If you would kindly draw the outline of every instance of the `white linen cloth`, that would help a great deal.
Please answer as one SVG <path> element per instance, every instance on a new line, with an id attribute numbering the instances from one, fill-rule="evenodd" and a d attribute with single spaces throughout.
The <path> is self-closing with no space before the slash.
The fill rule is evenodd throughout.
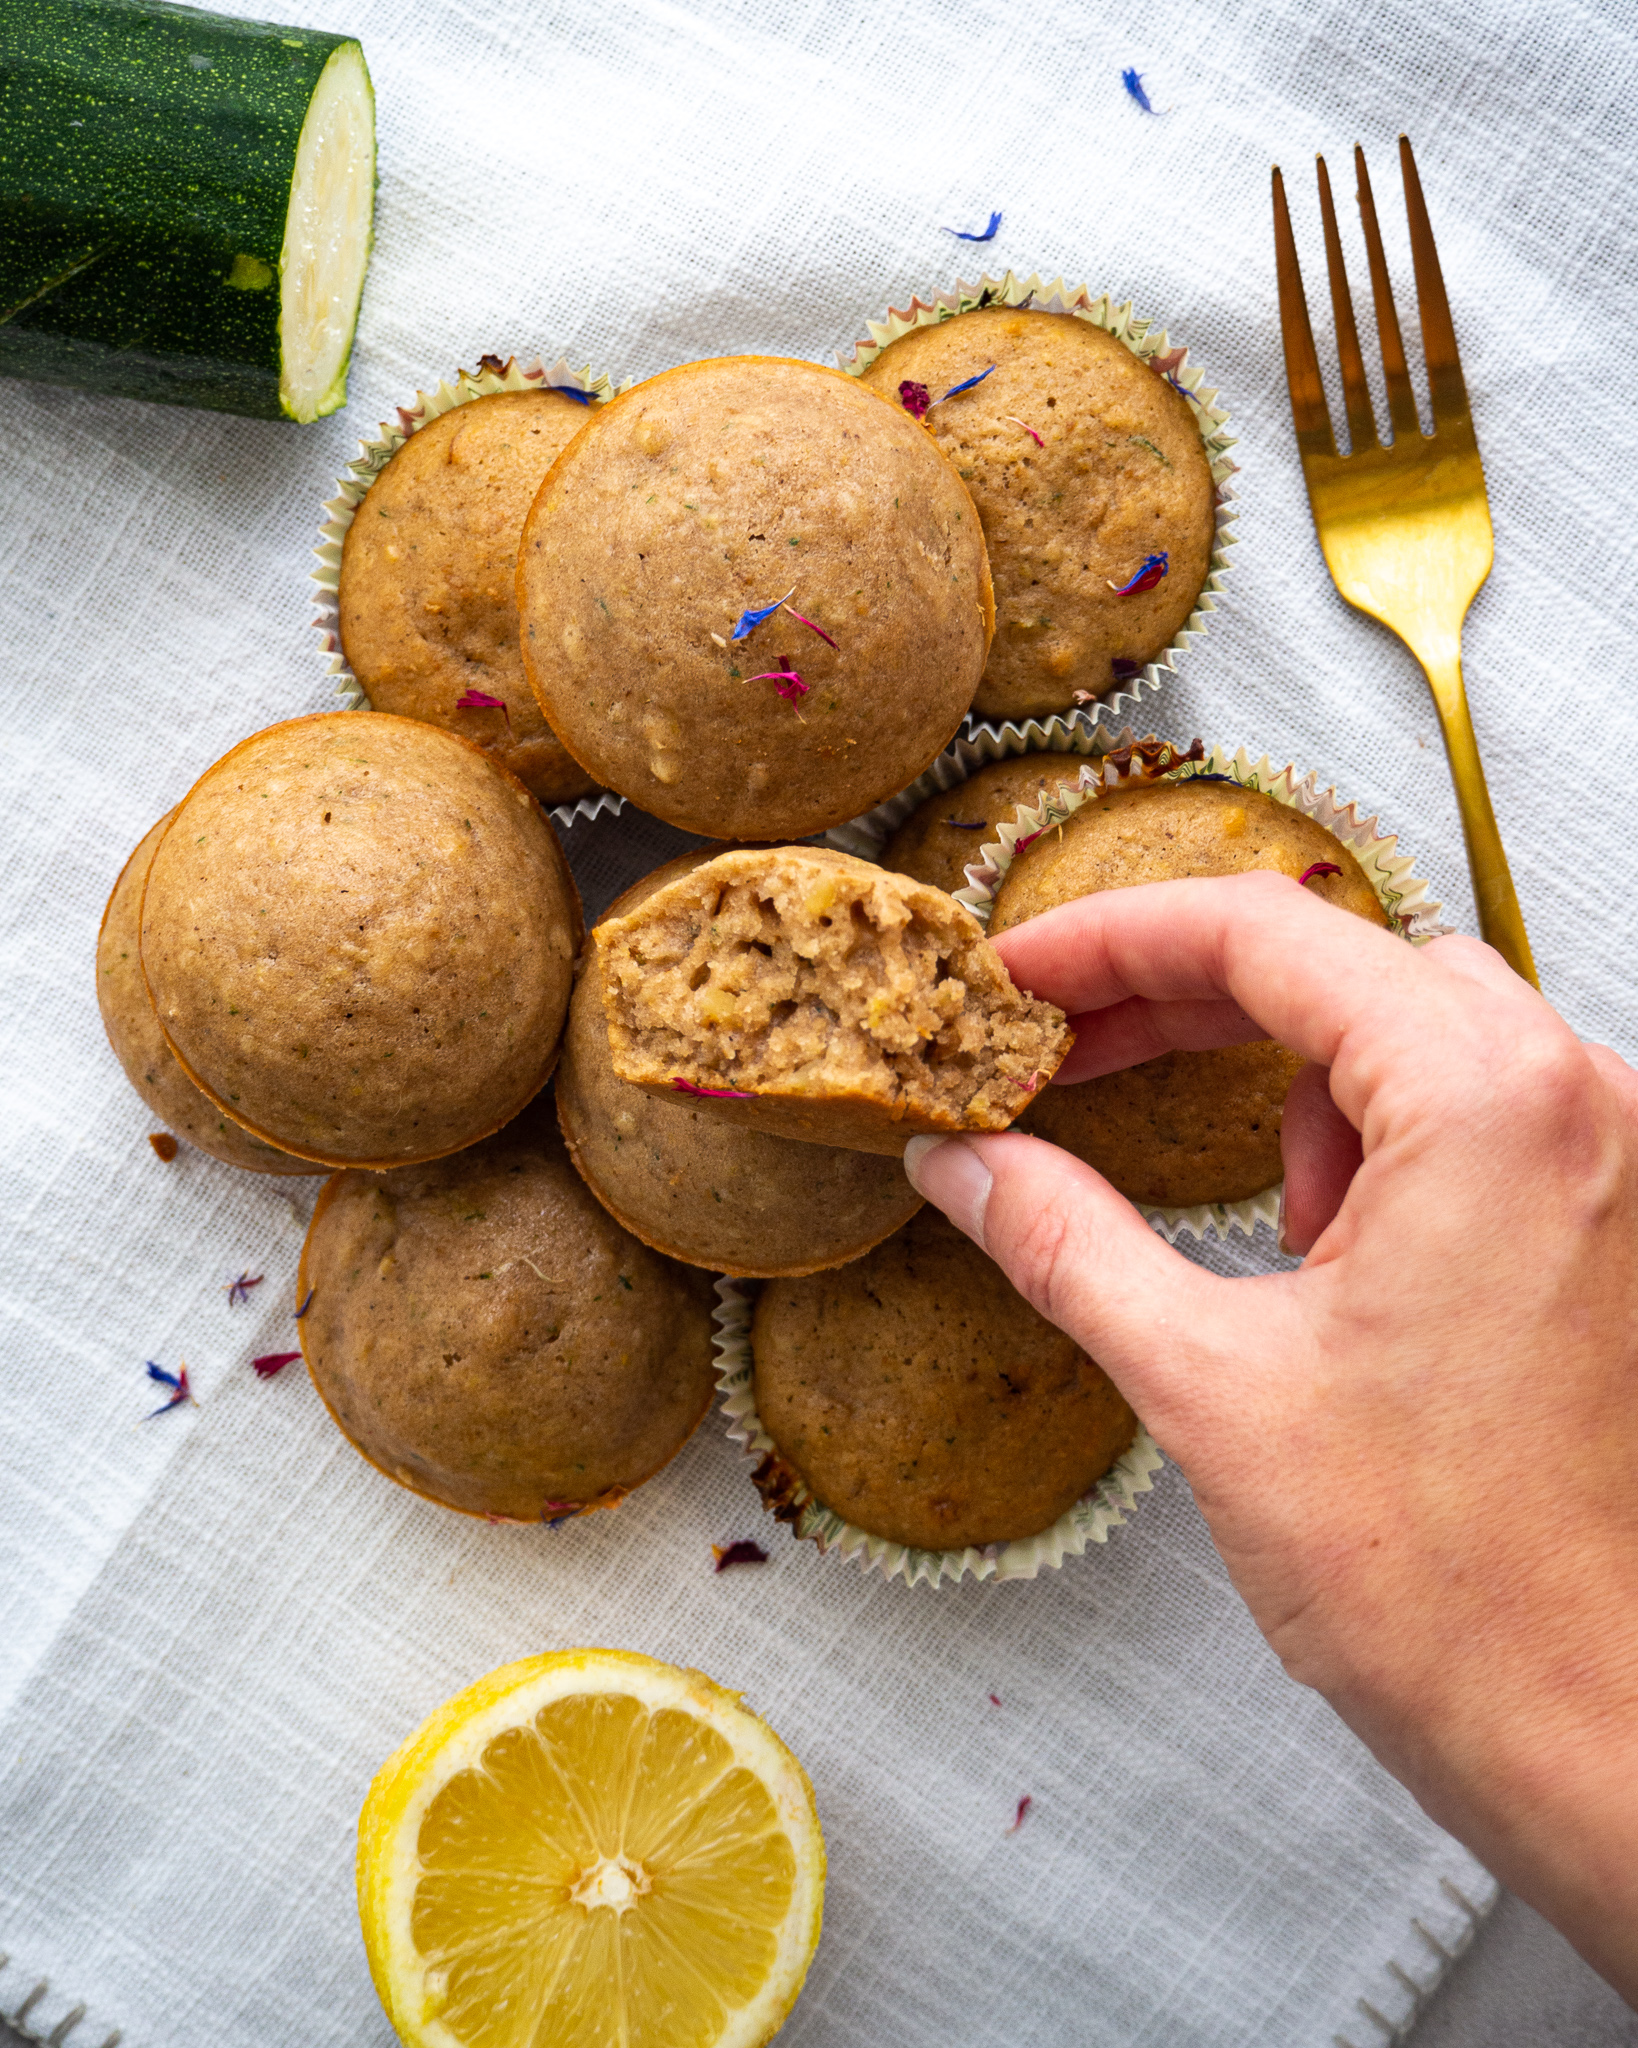
<path id="1" fill-rule="evenodd" d="M 77 2048 L 323 2048 L 389 2040 L 365 1971 L 350 1892 L 354 1818 L 372 1769 L 443 1697 L 498 1662 L 552 1646 L 605 1641 L 696 1664 L 749 1693 L 815 1778 L 832 1861 L 824 1940 L 786 2038 L 807 2048 L 1379 2043 L 1405 2021 L 1493 1887 L 1263 1646 L 1235 1598 L 1177 1471 L 1105 1549 L 1030 1584 L 907 1592 L 793 1542 L 766 1520 L 717 1418 L 620 1512 L 549 1532 L 477 1525 L 409 1497 L 369 1470 L 330 1426 L 299 1367 L 258 1383 L 250 1356 L 291 1346 L 294 1264 L 317 1183 L 244 1177 L 188 1149 L 166 1166 L 103 1039 L 92 991 L 96 921 L 128 849 L 209 762 L 254 727 L 329 704 L 304 587 L 321 502 L 361 434 L 415 390 L 488 350 L 587 360 L 627 380 L 697 355 L 748 350 L 828 358 L 889 301 L 1011 265 L 1129 296 L 1195 352 L 1241 433 L 1240 544 L 1224 608 L 1151 710 L 1159 731 L 1245 742 L 1314 769 L 1399 829 L 1458 926 L 1473 928 L 1457 815 L 1426 689 L 1402 648 L 1336 599 L 1314 543 L 1287 416 L 1275 308 L 1267 168 L 1285 160 L 1323 354 L 1331 331 L 1308 156 L 1324 148 L 1345 196 L 1353 140 L 1367 143 L 1408 333 L 1416 329 L 1393 140 L 1416 140 L 1490 477 L 1499 562 L 1466 633 L 1476 723 L 1544 985 L 1579 1030 L 1634 1052 L 1632 835 L 1622 774 L 1638 740 L 1627 627 L 1637 487 L 1627 361 L 1635 257 L 1628 204 L 1638 82 L 1632 13 L 1614 2 L 1543 9 L 1456 0 L 1227 0 L 1215 8 L 927 0 L 851 10 L 788 0 L 571 0 L 547 10 L 506 0 L 292 0 L 293 19 L 362 36 L 377 86 L 382 144 L 378 235 L 345 414 L 303 430 L 0 382 L 0 637 L 7 687 L 0 1543 L 0 2009 Z M 637 857 L 606 819 L 569 837 L 595 909 Z M 149 1422 L 144 1361 L 187 1359 L 199 1403 Z M 710 1543 L 754 1534 L 772 1549 L 767 1566 L 714 1576 Z M 1267 1239 L 1195 1254 L 1226 1273 L 1267 1268 Z M 228 1307 L 222 1285 L 242 1268 L 268 1276 L 246 1306 Z M 981 249 L 950 238 L 996 209 L 1004 227 Z M 1121 90 L 1123 66 L 1142 72 L 1156 115 Z M 1357 220 L 1345 198 L 1343 235 L 1363 287 Z"/>

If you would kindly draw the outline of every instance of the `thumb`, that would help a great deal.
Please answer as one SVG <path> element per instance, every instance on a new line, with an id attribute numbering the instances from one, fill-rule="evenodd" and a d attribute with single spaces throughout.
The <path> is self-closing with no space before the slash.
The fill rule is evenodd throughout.
<path id="1" fill-rule="evenodd" d="M 981 1137 L 910 1139 L 904 1163 L 913 1185 L 998 1264 L 1021 1295 L 1094 1357 L 1167 1449 L 1171 1418 L 1196 1407 L 1190 1383 L 1204 1396 L 1230 1360 L 1248 1281 L 1229 1282 L 1197 1267 L 1165 1243 L 1130 1203 L 1090 1167 L 1043 1140 L 1015 1132 Z"/>

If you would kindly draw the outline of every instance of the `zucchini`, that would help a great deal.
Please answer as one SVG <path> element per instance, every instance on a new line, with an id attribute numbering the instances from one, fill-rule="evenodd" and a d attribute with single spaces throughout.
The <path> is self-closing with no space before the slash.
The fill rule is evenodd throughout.
<path id="1" fill-rule="evenodd" d="M 151 400 L 310 422 L 345 403 L 346 371 L 370 249 L 375 181 L 374 98 L 361 47 L 353 38 L 219 16 L 161 0 L 5 0 L 0 6 L 0 373 Z"/>

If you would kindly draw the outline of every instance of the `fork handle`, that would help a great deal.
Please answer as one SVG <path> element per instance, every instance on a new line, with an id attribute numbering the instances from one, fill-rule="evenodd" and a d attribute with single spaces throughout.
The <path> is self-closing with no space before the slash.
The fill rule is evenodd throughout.
<path id="1" fill-rule="evenodd" d="M 1490 798 L 1467 701 L 1459 650 L 1443 658 L 1420 657 L 1438 713 L 1461 816 L 1481 934 L 1521 977 L 1540 988 L 1533 957 Z"/>

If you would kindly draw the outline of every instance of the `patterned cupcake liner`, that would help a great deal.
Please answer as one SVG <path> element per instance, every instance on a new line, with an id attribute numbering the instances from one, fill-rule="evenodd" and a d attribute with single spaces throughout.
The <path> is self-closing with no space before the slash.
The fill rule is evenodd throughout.
<path id="1" fill-rule="evenodd" d="M 1438 918 L 1441 906 L 1428 897 L 1428 883 L 1413 873 L 1413 857 L 1399 850 L 1397 837 L 1383 832 L 1376 817 L 1363 819 L 1312 771 L 1302 776 L 1290 765 L 1275 769 L 1269 757 L 1196 743 L 1186 751 L 1170 742 L 1133 740 L 1128 730 L 1112 741 L 1104 729 L 1063 731 L 1066 721 L 1053 720 L 1012 726 L 953 746 L 911 789 L 829 836 L 845 850 L 878 859 L 888 836 L 925 796 L 955 787 L 985 763 L 1042 749 L 1029 733 L 1039 731 L 1052 751 L 1083 756 L 1074 773 L 1037 805 L 1023 805 L 965 869 L 969 885 L 954 894 L 987 927 L 996 891 L 1020 844 L 1066 820 L 1100 790 L 1167 776 L 1225 778 L 1271 797 L 1315 820 L 1353 852 L 1383 907 L 1392 930 L 1412 944 L 1424 943 L 1451 930 Z M 1283 1182 L 1242 1201 L 1171 1208 L 1140 1202 L 1136 1204 L 1172 1243 L 1181 1235 L 1226 1237 L 1236 1229 L 1251 1237 L 1259 1221 L 1277 1230 Z"/>
<path id="2" fill-rule="evenodd" d="M 396 422 L 382 422 L 378 436 L 360 443 L 360 452 L 338 481 L 336 495 L 324 502 L 319 544 L 314 551 L 319 565 L 311 574 L 317 592 L 315 624 L 328 673 L 337 678 L 335 689 L 347 708 L 369 708 L 368 692 L 349 666 L 342 647 L 339 620 L 339 586 L 343 545 L 360 503 L 385 466 L 417 429 L 456 407 L 496 393 L 554 389 L 581 395 L 588 406 L 609 402 L 616 390 L 606 374 L 572 370 L 564 357 L 548 369 L 538 357 L 520 365 L 516 357 L 501 358 L 492 354 L 481 357 L 477 371 L 458 370 L 453 381 L 441 381 L 430 393 L 418 391 L 412 404 L 396 408 Z M 610 791 L 552 806 L 549 815 L 561 825 L 623 809 L 626 800 Z"/>
<path id="3" fill-rule="evenodd" d="M 863 1531 L 820 1503 L 780 1457 L 756 1410 L 750 1333 L 754 1292 L 744 1281 L 718 1278 L 715 1339 L 717 1377 L 728 1434 L 758 1464 L 754 1479 L 766 1507 L 790 1526 L 795 1536 L 858 1561 L 863 1570 L 935 1588 L 968 1577 L 999 1582 L 1030 1579 L 1107 1540 L 1110 1531 L 1135 1513 L 1141 1496 L 1149 1492 L 1164 1459 L 1141 1425 L 1131 1446 L 1103 1477 L 1048 1528 L 1031 1537 L 955 1551 L 923 1551 Z"/>
<path id="4" fill-rule="evenodd" d="M 1171 644 L 1139 671 L 1085 708 L 1093 719 L 1114 720 L 1141 710 L 1144 690 L 1157 691 L 1192 642 L 1203 637 L 1229 570 L 1228 550 L 1239 538 L 1229 530 L 1238 516 L 1232 479 L 1240 468 L 1227 454 L 1237 441 L 1226 431 L 1229 417 L 1199 368 L 1188 368 L 1189 349 L 1172 345 L 1168 333 L 1133 312 L 1131 301 L 1116 304 L 1109 293 L 1094 296 L 1087 285 L 1069 289 L 1061 277 L 1047 284 L 1037 273 L 1023 279 L 1010 269 L 1001 277 L 983 276 L 976 286 L 962 282 L 925 300 L 917 294 L 905 312 L 889 308 L 883 321 L 869 321 L 870 340 L 855 342 L 851 353 L 838 353 L 838 364 L 848 375 L 861 375 L 889 344 L 912 331 L 993 305 L 1043 310 L 1089 321 L 1120 340 L 1141 361 L 1187 399 L 1209 460 L 1215 491 L 1216 532 L 1206 578 L 1195 607 Z M 999 732 L 1003 724 L 969 713 L 968 733 Z"/>

